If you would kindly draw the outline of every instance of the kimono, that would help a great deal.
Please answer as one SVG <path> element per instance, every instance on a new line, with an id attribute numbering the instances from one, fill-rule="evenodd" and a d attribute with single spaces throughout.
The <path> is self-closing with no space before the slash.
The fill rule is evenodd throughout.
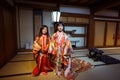
<path id="1" fill-rule="evenodd" d="M 73 54 L 73 50 L 69 39 L 68 40 L 68 36 L 63 32 L 57 32 L 53 34 L 52 37 L 51 42 L 49 48 L 49 53 L 51 53 L 55 56 L 54 60 L 51 61 L 55 61 L 54 62 L 56 66 L 56 73 L 58 76 L 62 74 L 65 70 L 68 70 L 69 72 L 71 65 L 71 54 Z"/>
<path id="2" fill-rule="evenodd" d="M 72 47 L 71 44 L 71 43 L 66 33 L 62 32 L 57 32 L 53 34 L 52 37 L 49 48 L 49 51 L 47 51 L 55 56 L 56 57 L 52 60 L 54 64 L 55 62 L 55 73 L 59 76 L 63 75 L 66 79 L 67 77 L 67 80 L 71 80 L 70 79 L 74 80 L 78 73 L 79 72 L 85 71 L 89 69 L 89 67 L 90 69 L 92 65 L 90 63 L 83 60 L 77 59 L 72 58 L 71 56 L 74 52 Z"/>
<path id="3" fill-rule="evenodd" d="M 48 54 L 48 50 L 50 39 L 47 35 L 43 35 L 39 37 L 39 40 L 35 41 L 34 40 L 33 49 L 33 53 L 35 57 L 36 55 L 35 59 L 36 58 L 37 65 L 34 69 L 32 73 L 34 77 L 35 76 L 36 76 L 43 72 L 46 73 L 49 71 L 47 70 L 51 70 L 50 61 L 49 63 Z"/>

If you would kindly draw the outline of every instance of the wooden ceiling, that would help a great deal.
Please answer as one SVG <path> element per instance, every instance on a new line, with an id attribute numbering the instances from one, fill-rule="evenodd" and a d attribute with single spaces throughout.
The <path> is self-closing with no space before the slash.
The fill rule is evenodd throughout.
<path id="1" fill-rule="evenodd" d="M 93 13 L 106 9 L 114 10 L 118 10 L 119 12 L 120 8 L 120 0 L 18 0 L 14 0 L 15 4 L 19 4 L 21 2 L 19 1 L 23 1 L 26 2 L 24 1 L 29 2 L 44 3 L 50 4 L 49 3 L 51 4 L 60 5 L 62 5 L 77 6 L 78 7 L 86 7 L 90 8 Z"/>

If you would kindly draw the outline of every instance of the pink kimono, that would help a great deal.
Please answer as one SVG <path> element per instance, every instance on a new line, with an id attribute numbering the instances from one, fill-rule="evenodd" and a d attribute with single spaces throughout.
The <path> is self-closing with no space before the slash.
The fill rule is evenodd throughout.
<path id="1" fill-rule="evenodd" d="M 73 54 L 73 50 L 71 44 L 71 43 L 67 35 L 63 32 L 57 32 L 53 34 L 52 37 L 49 48 L 49 51 L 47 51 L 55 56 L 56 57 L 52 60 L 54 64 L 55 62 L 55 69 L 56 73 L 58 76 L 63 75 L 69 80 L 71 79 L 74 80 L 77 74 L 77 72 L 85 71 L 85 70 L 89 69 L 92 65 L 89 63 L 85 61 L 76 59 L 72 59 L 71 56 Z"/>

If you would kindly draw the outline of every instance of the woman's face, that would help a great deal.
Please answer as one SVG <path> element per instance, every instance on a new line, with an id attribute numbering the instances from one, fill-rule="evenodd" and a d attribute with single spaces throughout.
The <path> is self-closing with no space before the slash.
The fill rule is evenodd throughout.
<path id="1" fill-rule="evenodd" d="M 47 32 L 47 28 L 45 26 L 42 30 L 42 34 L 46 34 Z"/>
<path id="2" fill-rule="evenodd" d="M 59 32 L 62 32 L 63 30 L 63 25 L 61 24 L 60 23 L 58 27 L 57 27 Z"/>

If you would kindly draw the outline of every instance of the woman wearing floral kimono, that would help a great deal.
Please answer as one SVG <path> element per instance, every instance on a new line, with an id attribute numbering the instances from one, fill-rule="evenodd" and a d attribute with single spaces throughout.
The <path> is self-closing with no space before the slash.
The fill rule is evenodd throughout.
<path id="1" fill-rule="evenodd" d="M 76 72 L 80 71 L 81 67 L 81 63 L 83 68 L 83 65 L 85 68 L 85 65 L 86 67 L 87 65 L 86 69 L 89 69 L 87 67 L 88 67 L 89 67 L 92 65 L 88 63 L 83 61 L 84 60 L 79 60 L 79 61 L 78 63 L 74 62 L 78 60 L 76 60 L 71 58 L 72 53 L 73 55 L 73 50 L 71 44 L 71 43 L 67 35 L 64 31 L 64 26 L 62 22 L 59 22 L 54 25 L 56 25 L 56 29 L 54 34 L 52 36 L 51 43 L 50 41 L 49 51 L 47 51 L 55 56 L 54 60 L 51 61 L 55 61 L 54 62 L 56 66 L 55 69 L 56 74 L 59 76 L 64 75 L 68 80 L 70 79 L 74 79 L 75 75 L 76 77 Z"/>
<path id="2" fill-rule="evenodd" d="M 50 61 L 49 63 L 48 54 L 48 50 L 50 39 L 49 35 L 48 34 L 48 27 L 44 25 L 45 26 L 41 27 L 40 32 L 40 36 L 37 36 L 35 41 L 34 42 L 33 49 L 33 53 L 36 59 L 37 65 L 34 69 L 32 73 L 34 77 L 35 76 L 36 76 L 40 74 L 40 73 L 46 75 L 48 70 L 51 70 Z"/>

